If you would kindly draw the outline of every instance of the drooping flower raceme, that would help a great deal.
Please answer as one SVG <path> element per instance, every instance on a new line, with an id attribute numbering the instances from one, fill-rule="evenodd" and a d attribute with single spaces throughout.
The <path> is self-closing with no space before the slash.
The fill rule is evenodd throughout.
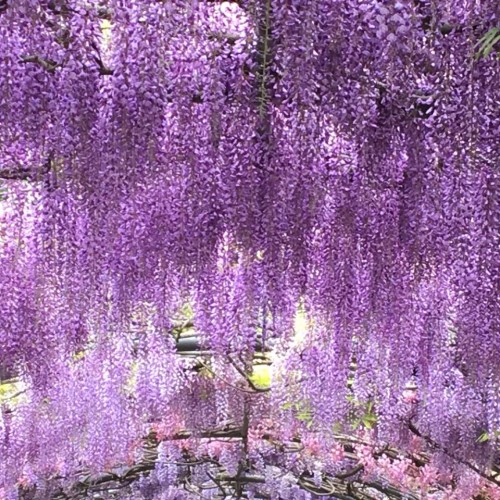
<path id="1" fill-rule="evenodd" d="M 200 436 L 208 428 L 243 422 L 252 382 L 247 380 L 256 350 L 277 349 L 272 395 L 258 395 L 258 415 L 282 420 L 295 433 L 297 413 L 326 435 L 354 419 L 374 424 L 378 440 L 410 449 L 412 428 L 449 455 L 485 470 L 492 466 L 500 421 L 499 248 L 499 60 L 494 52 L 477 58 L 477 46 L 499 21 L 497 1 L 257 0 L 223 1 L 57 0 L 0 0 L 0 368 L 28 388 L 0 422 L 0 487 L 12 492 L 22 470 L 25 487 L 53 474 L 70 477 L 76 470 L 103 470 L 139 459 L 139 441 L 160 423 L 170 437 L 184 425 Z M 201 350 L 213 357 L 208 367 L 175 354 L 175 320 L 188 305 Z M 247 451 L 232 443 L 216 453 L 229 474 L 241 476 Z M 168 477 L 174 476 L 166 457 L 155 472 L 165 498 L 180 498 Z M 308 320 L 308 333 L 298 342 L 292 325 L 298 309 Z M 406 463 L 378 463 L 392 477 L 407 470 Z M 284 479 L 279 484 L 294 498 L 297 485 Z M 324 472 L 312 463 L 314 482 Z M 298 467 L 276 459 L 273 466 Z M 422 484 L 435 473 L 428 466 Z M 199 468 L 199 479 L 211 471 Z"/>

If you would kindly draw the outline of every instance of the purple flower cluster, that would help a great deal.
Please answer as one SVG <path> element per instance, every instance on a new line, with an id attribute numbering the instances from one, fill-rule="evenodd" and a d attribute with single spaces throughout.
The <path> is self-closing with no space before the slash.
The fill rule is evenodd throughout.
<path id="1" fill-rule="evenodd" d="M 282 367 L 264 410 L 287 421 L 281 406 L 291 398 L 310 413 L 312 424 L 322 429 L 347 425 L 353 400 L 374 406 L 378 439 L 409 447 L 408 422 L 451 453 L 486 468 L 492 464 L 496 439 L 477 441 L 483 433 L 494 437 L 500 428 L 500 292 L 499 60 L 496 54 L 475 58 L 478 41 L 500 21 L 497 1 L 259 0 L 88 0 L 0 0 L 0 366 L 25 384 L 26 391 L 15 407 L 0 413 L 0 497 L 9 495 L 25 467 L 27 485 L 51 474 L 68 477 L 80 470 L 102 470 L 134 459 L 138 441 L 157 420 L 196 429 L 242 419 L 244 388 L 241 372 L 250 372 L 257 344 L 278 343 L 276 367 Z M 193 324 L 203 348 L 213 353 L 212 365 L 197 372 L 174 352 L 173 322 L 187 303 L 193 312 Z M 311 326 L 300 342 L 294 336 L 294 319 L 299 307 Z M 239 450 L 225 451 L 222 462 L 237 475 Z M 402 396 L 409 381 L 418 389 L 411 405 Z M 159 463 L 157 473 L 160 482 L 176 474 Z M 180 498 L 167 484 L 160 498 Z M 292 498 L 296 486 L 285 484 Z"/>

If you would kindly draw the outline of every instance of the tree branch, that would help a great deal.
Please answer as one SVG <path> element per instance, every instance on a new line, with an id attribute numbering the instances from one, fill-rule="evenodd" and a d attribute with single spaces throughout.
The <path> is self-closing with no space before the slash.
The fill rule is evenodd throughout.
<path id="1" fill-rule="evenodd" d="M 410 431 L 417 436 L 421 438 L 432 447 L 442 452 L 454 460 L 469 468 L 488 481 L 500 487 L 500 481 L 494 477 L 484 472 L 473 464 L 468 461 L 462 459 L 434 440 L 432 438 L 421 433 L 417 427 L 413 423 L 410 418 L 408 422 L 408 426 Z"/>
<path id="2" fill-rule="evenodd" d="M 22 56 L 20 62 L 23 63 L 33 63 L 38 65 L 45 69 L 49 72 L 53 74 L 58 66 L 60 68 L 60 64 L 55 61 L 51 59 L 41 57 L 37 55 L 30 55 L 26 56 Z"/>
<path id="3" fill-rule="evenodd" d="M 24 167 L 20 167 L 16 169 L 12 169 L 11 167 L 4 168 L 0 168 L 0 179 L 11 180 L 16 180 L 20 181 L 27 180 L 33 181 L 40 180 L 41 177 L 49 173 L 51 169 L 52 165 L 52 152 L 42 166 L 38 171 L 33 171 L 32 169 Z"/>
<path id="4" fill-rule="evenodd" d="M 228 354 L 228 358 L 231 364 L 246 381 L 248 384 L 253 390 L 253 391 L 262 393 L 266 392 L 270 392 L 271 388 L 270 387 L 266 388 L 262 388 L 255 385 L 248 374 L 240 367 L 238 365 Z"/>
<path id="5" fill-rule="evenodd" d="M 91 45 L 94 50 L 95 50 L 97 55 L 93 57 L 96 62 L 98 65 L 100 75 L 105 76 L 110 76 L 114 74 L 113 70 L 105 66 L 104 62 L 102 60 L 101 54 L 99 48 L 95 42 L 92 42 Z"/>

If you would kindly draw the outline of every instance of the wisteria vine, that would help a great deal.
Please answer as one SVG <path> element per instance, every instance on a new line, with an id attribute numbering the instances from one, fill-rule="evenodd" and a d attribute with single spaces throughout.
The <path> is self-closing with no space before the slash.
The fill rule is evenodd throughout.
<path id="1" fill-rule="evenodd" d="M 500 426 L 500 198 L 500 59 L 498 55 L 500 6 L 496 0 L 0 0 L 0 378 L 12 393 L 0 398 L 0 498 L 82 498 L 102 484 L 113 483 L 108 498 L 193 498 L 197 497 L 312 498 L 337 494 L 337 498 L 401 498 L 472 498 L 480 492 L 497 499 Z M 272 368 L 272 383 L 258 384 L 256 361 Z M 188 356 L 179 355 L 182 342 L 193 347 Z"/>

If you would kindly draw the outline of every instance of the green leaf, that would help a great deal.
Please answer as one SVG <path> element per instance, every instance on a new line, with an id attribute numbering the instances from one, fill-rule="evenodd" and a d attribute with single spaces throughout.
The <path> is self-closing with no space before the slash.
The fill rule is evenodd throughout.
<path id="1" fill-rule="evenodd" d="M 473 47 L 477 49 L 474 56 L 476 60 L 488 57 L 490 53 L 494 50 L 495 45 L 500 42 L 500 27 L 494 27 L 487 32 Z"/>
<path id="2" fill-rule="evenodd" d="M 312 417 L 311 413 L 307 410 L 300 410 L 297 415 L 297 419 L 300 421 L 304 421 L 308 422 L 312 421 Z"/>
<path id="3" fill-rule="evenodd" d="M 376 425 L 377 421 L 377 417 L 376 415 L 371 413 L 367 413 L 361 419 L 363 424 L 367 429 L 371 429 Z"/>
<path id="4" fill-rule="evenodd" d="M 483 443 L 489 441 L 490 437 L 488 433 L 487 432 L 483 432 L 477 439 L 476 441 L 479 443 Z"/>

